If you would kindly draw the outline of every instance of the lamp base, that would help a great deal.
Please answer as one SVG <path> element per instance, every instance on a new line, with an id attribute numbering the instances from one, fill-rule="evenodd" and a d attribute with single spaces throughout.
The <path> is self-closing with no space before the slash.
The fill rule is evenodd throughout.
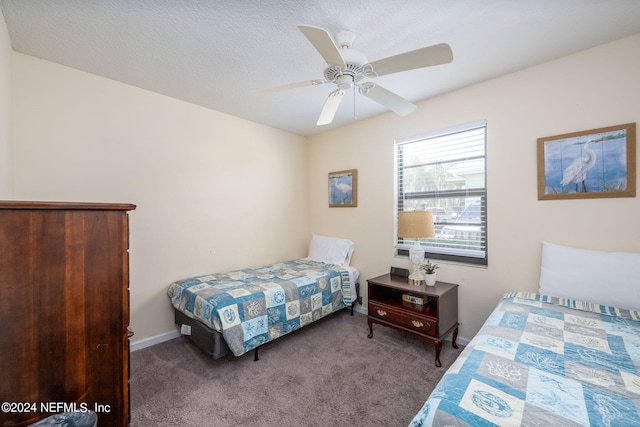
<path id="1" fill-rule="evenodd" d="M 427 284 L 425 283 L 427 282 L 423 279 L 416 279 L 408 278 L 408 283 L 411 285 L 419 286 Z"/>
<path id="2" fill-rule="evenodd" d="M 414 265 L 414 271 L 409 275 L 408 280 L 409 284 L 416 285 L 424 285 L 426 282 L 426 278 L 420 266 L 421 265 Z"/>
<path id="3" fill-rule="evenodd" d="M 409 284 L 418 285 L 423 285 L 427 282 L 425 280 L 426 278 L 422 269 L 422 263 L 424 262 L 424 258 L 425 252 L 419 244 L 417 239 L 414 244 L 409 251 L 409 255 L 413 268 L 412 272 L 408 278 Z"/>

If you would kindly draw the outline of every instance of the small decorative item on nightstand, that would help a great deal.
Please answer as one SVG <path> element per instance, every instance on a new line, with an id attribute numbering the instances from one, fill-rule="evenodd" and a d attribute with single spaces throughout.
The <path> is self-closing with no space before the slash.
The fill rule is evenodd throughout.
<path id="1" fill-rule="evenodd" d="M 434 286 L 436 282 L 436 271 L 434 271 L 440 267 L 436 264 L 434 264 L 429 260 L 426 261 L 428 262 L 423 265 L 424 272 L 425 270 L 426 277 L 425 281 L 427 286 Z"/>
<path id="2" fill-rule="evenodd" d="M 420 297 L 408 294 L 403 294 L 403 301 L 414 304 L 421 305 L 425 305 L 428 300 L 428 296 L 427 298 L 423 297 Z"/>

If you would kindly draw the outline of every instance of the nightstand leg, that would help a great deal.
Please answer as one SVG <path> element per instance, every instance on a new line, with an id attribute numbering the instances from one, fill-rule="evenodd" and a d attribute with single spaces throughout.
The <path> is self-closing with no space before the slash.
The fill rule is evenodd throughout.
<path id="1" fill-rule="evenodd" d="M 454 330 L 452 340 L 452 344 L 453 348 L 457 349 L 458 347 L 458 345 L 456 343 L 458 332 L 458 328 L 457 326 Z"/>
<path id="2" fill-rule="evenodd" d="M 368 322 L 369 331 L 368 338 L 372 338 L 373 333 L 372 326 L 372 321 L 369 317 L 368 320 L 367 318 Z"/>
<path id="3" fill-rule="evenodd" d="M 435 363 L 436 367 L 441 367 L 442 365 L 439 358 L 441 351 L 442 347 L 442 343 L 440 342 L 436 342 L 438 343 L 434 344 L 436 354 L 435 359 Z"/>

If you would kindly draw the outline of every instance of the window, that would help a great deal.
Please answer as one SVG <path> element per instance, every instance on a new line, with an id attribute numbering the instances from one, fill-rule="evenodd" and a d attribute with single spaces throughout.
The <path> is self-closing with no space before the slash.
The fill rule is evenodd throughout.
<path id="1" fill-rule="evenodd" d="M 413 210 L 432 210 L 436 234 L 434 238 L 420 239 L 427 258 L 457 261 L 474 264 L 487 265 L 487 211 L 486 188 L 486 122 L 480 121 L 448 129 L 402 139 L 396 141 L 397 212 Z M 414 243 L 412 239 L 397 238 L 397 254 L 402 255 L 408 254 L 409 247 Z"/>

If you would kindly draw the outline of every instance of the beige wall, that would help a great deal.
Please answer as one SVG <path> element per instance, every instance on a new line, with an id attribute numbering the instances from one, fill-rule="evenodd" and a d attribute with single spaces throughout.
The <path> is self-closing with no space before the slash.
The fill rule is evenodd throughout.
<path id="1" fill-rule="evenodd" d="M 460 334 L 462 338 L 472 338 L 504 292 L 515 290 L 536 291 L 538 286 L 541 241 L 601 250 L 640 251 L 640 198 L 557 201 L 537 201 L 536 138 L 577 131 L 640 121 L 640 34 L 626 39 L 467 88 L 421 103 L 415 113 L 403 119 L 390 113 L 310 138 L 310 225 L 312 231 L 350 238 L 357 244 L 352 263 L 361 270 L 363 284 L 371 277 L 388 272 L 390 266 L 408 267 L 407 259 L 394 258 L 394 139 L 449 127 L 481 119 L 486 119 L 488 135 L 488 226 L 489 266 L 484 268 L 442 263 L 438 279 L 459 284 Z M 358 168 L 358 208 L 327 208 L 327 173 L 331 171 Z"/>
<path id="2" fill-rule="evenodd" d="M 13 197 L 12 186 L 12 172 L 13 168 L 12 164 L 11 135 L 11 86 L 11 47 L 7 28 L 4 19 L 0 19 L 0 199 L 9 199 Z"/>
<path id="3" fill-rule="evenodd" d="M 284 260 L 304 256 L 308 245 L 307 152 L 304 138 L 25 55 L 14 53 L 15 191 L 18 199 L 37 200 L 124 202 L 137 204 L 137 209 L 130 214 L 131 322 L 137 341 L 175 330 L 166 289 L 171 282 L 189 276 Z"/>
<path id="4" fill-rule="evenodd" d="M 637 225 L 639 198 L 561 201 L 538 201 L 536 183 L 536 138 L 604 126 L 640 121 L 640 56 L 640 35 L 423 102 L 415 113 L 404 119 L 389 113 L 307 139 L 14 52 L 9 60 L 0 50 L 0 68 L 12 62 L 15 194 L 20 199 L 132 202 L 139 206 L 131 215 L 131 313 L 136 342 L 175 330 L 165 290 L 172 279 L 305 255 L 310 232 L 351 238 L 357 245 L 352 264 L 361 269 L 361 283 L 366 284 L 366 278 L 387 272 L 390 265 L 407 266 L 407 260 L 393 257 L 394 139 L 482 119 L 488 122 L 489 268 L 443 264 L 439 279 L 460 283 L 460 337 L 471 338 L 504 291 L 537 289 L 541 239 L 587 248 L 640 251 L 640 229 Z M 355 168 L 360 172 L 358 208 L 327 208 L 327 172 Z M 0 135 L 0 153 L 5 149 Z"/>

